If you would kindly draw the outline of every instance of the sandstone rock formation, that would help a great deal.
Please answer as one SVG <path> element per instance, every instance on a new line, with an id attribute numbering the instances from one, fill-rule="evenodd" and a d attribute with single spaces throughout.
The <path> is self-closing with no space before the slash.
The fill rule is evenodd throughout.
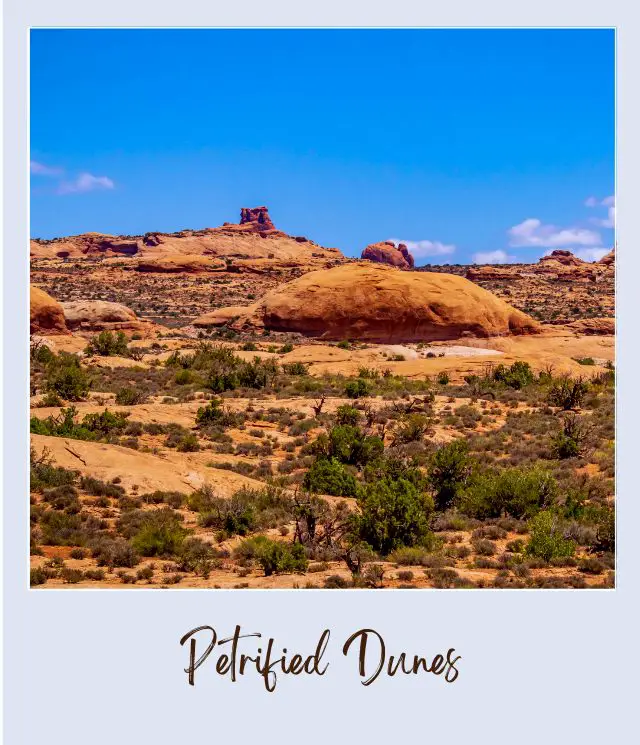
<path id="1" fill-rule="evenodd" d="M 385 264 L 403 269 L 409 269 L 414 267 L 414 261 L 413 257 L 408 250 L 406 245 L 401 243 L 396 247 L 395 243 L 391 241 L 385 241 L 371 244 L 364 249 L 362 253 L 361 258 L 372 262 Z"/>
<path id="2" fill-rule="evenodd" d="M 464 336 L 490 337 L 511 334 L 536 333 L 539 329 L 537 322 L 480 287 L 459 276 L 441 273 L 403 272 L 391 267 L 354 262 L 326 270 L 311 272 L 279 287 L 265 295 L 259 302 L 245 309 L 243 315 L 233 325 L 238 328 L 251 327 L 293 332 L 329 339 L 354 339 L 382 342 L 454 340 Z"/>
<path id="3" fill-rule="evenodd" d="M 241 208 L 241 216 L 240 225 L 250 225 L 253 230 L 260 232 L 275 230 L 275 227 L 268 213 L 268 208 L 264 206 L 253 208 Z"/>
<path id="4" fill-rule="evenodd" d="M 78 258 L 84 256 L 97 256 L 101 255 L 107 257 L 122 255 L 127 256 L 137 255 L 142 245 L 138 237 L 114 236 L 93 232 L 79 235 L 48 240 L 38 239 L 31 239 L 30 254 L 32 258 Z"/>
<path id="5" fill-rule="evenodd" d="M 214 272 L 224 271 L 226 267 L 226 263 L 220 259 L 214 257 L 167 254 L 169 255 L 150 257 L 146 259 L 139 259 L 134 267 L 138 271 L 148 273 L 191 273 Z"/>
<path id="6" fill-rule="evenodd" d="M 36 259 L 68 259 L 100 256 L 105 258 L 134 256 L 141 259 L 182 256 L 204 256 L 223 259 L 269 259 L 292 262 L 298 265 L 317 268 L 327 262 L 345 261 L 343 254 L 337 248 L 325 248 L 303 237 L 290 236 L 274 228 L 266 207 L 242 208 L 240 222 L 236 224 L 226 223 L 219 227 L 199 230 L 184 230 L 173 233 L 152 232 L 139 236 L 113 236 L 96 233 L 47 240 L 34 238 L 31 242 L 31 258 Z"/>
<path id="7" fill-rule="evenodd" d="M 193 321 L 193 325 L 198 328 L 216 327 L 225 325 L 245 315 L 247 310 L 247 306 L 228 306 L 203 315 L 198 317 Z"/>
<path id="8" fill-rule="evenodd" d="M 570 267 L 581 266 L 588 263 L 577 257 L 570 251 L 566 250 L 556 249 L 549 254 L 540 258 L 539 265 L 543 266 L 560 264 L 561 266 Z"/>
<path id="9" fill-rule="evenodd" d="M 521 273 L 513 268 L 509 267 L 500 267 L 499 266 L 473 266 L 468 269 L 465 274 L 466 278 L 472 281 L 495 281 L 521 279 L 522 277 Z"/>
<path id="10" fill-rule="evenodd" d="M 582 335 L 615 335 L 615 319 L 610 317 L 599 317 L 597 318 L 588 318 L 575 321 L 568 324 L 571 329 Z"/>
<path id="11" fill-rule="evenodd" d="M 61 303 L 67 327 L 74 331 L 95 331 L 110 330 L 115 331 L 119 330 L 128 331 L 149 331 L 154 328 L 154 324 L 139 320 L 134 311 L 119 303 L 95 300 L 82 300 Z"/>
<path id="12" fill-rule="evenodd" d="M 66 324 L 62 305 L 47 293 L 34 285 L 30 285 L 30 334 L 41 334 L 45 335 L 68 334 L 69 332 Z"/>
<path id="13" fill-rule="evenodd" d="M 599 263 L 608 266 L 615 266 L 615 249 L 612 250 L 601 259 L 600 259 Z"/>

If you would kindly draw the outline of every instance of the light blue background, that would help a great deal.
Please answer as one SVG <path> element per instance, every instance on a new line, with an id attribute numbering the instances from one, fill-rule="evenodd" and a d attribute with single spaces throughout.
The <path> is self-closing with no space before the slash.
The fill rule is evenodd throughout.
<path id="1" fill-rule="evenodd" d="M 5 79 L 4 406 L 5 742 L 9 745 L 102 745 L 118 743 L 235 742 L 322 743 L 354 740 L 371 743 L 434 741 L 512 744 L 632 742 L 637 732 L 630 708 L 637 698 L 636 612 L 638 500 L 636 490 L 638 399 L 633 373 L 640 235 L 635 217 L 639 194 L 633 180 L 640 171 L 638 104 L 634 102 L 632 70 L 640 67 L 637 26 L 623 26 L 619 33 L 621 118 L 619 141 L 619 401 L 619 432 L 618 587 L 617 591 L 426 591 L 422 592 L 308 591 L 28 591 L 27 408 L 28 205 L 27 200 L 27 24 L 76 24 L 302 24 L 387 25 L 506 24 L 613 25 L 622 19 L 623 3 L 555 2 L 540 0 L 530 8 L 508 2 L 450 2 L 436 12 L 401 2 L 387 4 L 324 2 L 322 14 L 294 3 L 236 3 L 220 11 L 196 14 L 196 2 L 160 9 L 155 3 L 112 0 L 104 11 L 68 0 L 24 3 L 8 0 L 5 4 Z M 229 634 L 236 624 L 271 635 L 288 648 L 312 651 L 324 626 L 333 629 L 327 657 L 332 666 L 324 677 L 282 678 L 275 693 L 267 694 L 257 676 L 230 685 L 206 665 L 199 671 L 196 688 L 189 688 L 182 670 L 188 658 L 178 639 L 195 625 L 209 624 Z M 340 647 L 348 635 L 366 625 L 384 635 L 391 649 L 432 655 L 454 645 L 462 656 L 459 678 L 452 686 L 433 676 L 381 679 L 368 689 L 359 684 L 354 659 L 342 659 Z"/>

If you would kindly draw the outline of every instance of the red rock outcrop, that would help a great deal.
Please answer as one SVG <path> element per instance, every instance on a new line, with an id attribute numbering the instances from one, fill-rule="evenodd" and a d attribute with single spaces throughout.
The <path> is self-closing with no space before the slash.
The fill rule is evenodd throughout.
<path id="1" fill-rule="evenodd" d="M 414 261 L 413 257 L 408 250 L 406 245 L 401 243 L 396 247 L 395 243 L 391 241 L 384 241 L 375 244 L 371 244 L 364 249 L 361 255 L 362 259 L 371 261 L 375 263 L 385 264 L 403 269 L 409 269 L 414 267 Z"/>
<path id="2" fill-rule="evenodd" d="M 612 249 L 609 253 L 604 256 L 598 263 L 608 266 L 615 266 L 615 249 Z"/>
<path id="3" fill-rule="evenodd" d="M 250 208 L 241 208 L 241 214 L 240 225 L 251 225 L 252 229 L 261 232 L 275 230 L 275 227 L 268 213 L 268 209 L 265 205 L 260 207 Z"/>
<path id="4" fill-rule="evenodd" d="M 387 266 L 361 262 L 352 262 L 326 270 L 310 272 L 271 291 L 255 304 L 244 309 L 243 315 L 232 324 L 235 328 L 264 328 L 280 331 L 296 332 L 325 339 L 354 339 L 385 343 L 396 342 L 452 340 L 467 336 L 487 337 L 514 334 L 537 333 L 540 328 L 536 321 L 512 307 L 491 293 L 459 276 L 444 273 L 406 272 Z M 240 309 L 233 308 L 233 316 Z"/>
<path id="5" fill-rule="evenodd" d="M 62 305 L 47 293 L 34 285 L 30 285 L 30 334 L 55 335 L 69 333 L 66 324 Z"/>

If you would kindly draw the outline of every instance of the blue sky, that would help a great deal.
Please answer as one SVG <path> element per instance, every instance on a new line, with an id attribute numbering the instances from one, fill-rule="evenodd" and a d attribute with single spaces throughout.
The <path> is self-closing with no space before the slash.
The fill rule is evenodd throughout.
<path id="1" fill-rule="evenodd" d="M 532 261 L 553 248 L 570 248 L 585 258 L 596 258 L 613 244 L 614 190 L 614 32 L 605 30 L 34 30 L 31 35 L 31 232 L 33 237 L 51 237 L 91 231 L 126 234 L 210 227 L 239 220 L 240 207 L 267 204 L 276 227 L 357 256 L 368 243 L 389 239 L 406 241 L 420 263 Z"/>

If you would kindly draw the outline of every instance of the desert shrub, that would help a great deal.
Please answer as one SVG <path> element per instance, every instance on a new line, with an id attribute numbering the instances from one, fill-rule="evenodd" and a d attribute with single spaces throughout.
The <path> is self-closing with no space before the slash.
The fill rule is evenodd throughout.
<path id="1" fill-rule="evenodd" d="M 336 496 L 343 496 L 352 497 L 356 495 L 357 484 L 355 479 L 337 459 L 320 457 L 314 462 L 304 477 L 303 483 L 304 487 L 312 492 Z"/>
<path id="2" fill-rule="evenodd" d="M 601 510 L 597 518 L 597 528 L 596 541 L 594 548 L 599 551 L 615 553 L 615 512 L 613 508 L 608 507 Z"/>
<path id="3" fill-rule="evenodd" d="M 365 436 L 359 428 L 347 424 L 334 426 L 328 433 L 328 447 L 327 454 L 329 458 L 334 458 L 342 463 L 354 465 L 364 465 L 379 458 L 384 450 L 384 445 L 381 439 L 375 436 Z"/>
<path id="4" fill-rule="evenodd" d="M 234 552 L 235 557 L 245 561 L 250 560 L 256 561 L 262 568 L 266 577 L 274 574 L 300 572 L 306 571 L 308 563 L 304 549 L 300 543 L 291 544 L 272 540 L 264 536 L 256 536 L 245 540 L 238 546 Z"/>
<path id="5" fill-rule="evenodd" d="M 77 490 L 73 485 L 64 485 L 43 490 L 43 500 L 48 503 L 56 510 L 63 510 L 70 514 L 78 513 L 81 508 Z"/>
<path id="6" fill-rule="evenodd" d="M 450 379 L 449 375 L 445 372 L 440 372 L 437 377 L 437 383 L 444 386 L 448 385 L 450 381 Z"/>
<path id="7" fill-rule="evenodd" d="M 189 572 L 194 572 L 202 576 L 207 576 L 213 567 L 216 555 L 210 544 L 198 538 L 192 537 L 187 537 L 182 544 L 177 559 L 177 566 L 180 571 Z"/>
<path id="8" fill-rule="evenodd" d="M 88 494 L 93 496 L 117 498 L 124 496 L 125 492 L 124 488 L 114 483 L 108 483 L 96 478 L 89 476 L 82 476 L 79 483 L 80 487 Z"/>
<path id="9" fill-rule="evenodd" d="M 412 482 L 402 479 L 386 480 L 365 484 L 358 491 L 358 503 L 361 514 L 354 518 L 356 531 L 360 538 L 375 550 L 385 555 L 402 546 L 419 545 L 430 539 L 429 517 L 433 509 L 433 502 L 430 497 L 419 491 Z"/>
<path id="10" fill-rule="evenodd" d="M 581 377 L 574 379 L 569 376 L 564 376 L 553 381 L 549 389 L 547 399 L 551 405 L 559 407 L 563 410 L 570 410 L 579 408 L 589 389 L 589 384 Z"/>
<path id="11" fill-rule="evenodd" d="M 428 479 L 430 485 L 434 492 L 435 503 L 438 510 L 443 511 L 449 507 L 467 482 L 472 472 L 472 464 L 468 454 L 468 449 L 463 440 L 457 440 L 440 447 L 433 455 L 429 464 Z"/>
<path id="12" fill-rule="evenodd" d="M 355 408 L 346 404 L 338 407 L 336 414 L 336 423 L 339 425 L 347 425 L 353 427 L 357 427 L 361 415 L 359 411 Z"/>
<path id="13" fill-rule="evenodd" d="M 193 383 L 196 377 L 192 371 L 188 369 L 182 369 L 177 371 L 174 377 L 174 382 L 178 385 L 187 385 Z"/>
<path id="14" fill-rule="evenodd" d="M 73 406 L 61 409 L 58 416 L 50 416 L 43 420 L 33 416 L 30 421 L 30 431 L 35 434 L 41 434 L 51 436 L 68 437 L 83 440 L 93 440 L 105 438 L 110 434 L 120 432 L 125 428 L 127 414 L 118 413 L 114 414 L 105 409 L 102 413 L 86 414 L 81 423 L 76 422 L 77 409 Z"/>
<path id="15" fill-rule="evenodd" d="M 80 570 L 67 567 L 63 567 L 60 573 L 60 577 L 64 583 L 69 584 L 76 584 L 80 582 L 84 579 L 84 573 Z"/>
<path id="16" fill-rule="evenodd" d="M 460 577 L 460 575 L 455 570 L 448 568 L 435 568 L 427 570 L 427 574 L 434 587 L 438 589 L 448 589 L 472 587 L 473 583 Z"/>
<path id="17" fill-rule="evenodd" d="M 278 354 L 287 354 L 291 352 L 294 348 L 293 344 L 289 343 L 287 343 L 278 349 Z"/>
<path id="18" fill-rule="evenodd" d="M 476 474 L 460 497 L 459 505 L 462 512 L 477 519 L 497 518 L 505 514 L 518 519 L 533 517 L 540 509 L 552 505 L 556 499 L 558 491 L 557 482 L 550 473 L 537 467 L 529 469 L 511 468 L 493 472 L 487 472 Z"/>
<path id="19" fill-rule="evenodd" d="M 197 436 L 193 433 L 189 433 L 182 436 L 179 440 L 176 445 L 176 450 L 179 452 L 197 452 L 200 448 Z"/>
<path id="20" fill-rule="evenodd" d="M 411 582 L 414 578 L 414 573 L 410 570 L 402 570 L 396 573 L 397 579 L 403 582 Z"/>
<path id="21" fill-rule="evenodd" d="M 346 579 L 339 575 L 335 574 L 331 575 L 325 579 L 323 587 L 326 589 L 345 589 L 350 586 L 350 582 Z"/>
<path id="22" fill-rule="evenodd" d="M 533 371 L 528 363 L 521 361 L 516 361 L 510 367 L 500 364 L 493 371 L 492 377 L 494 381 L 501 383 L 511 388 L 518 390 L 534 382 L 535 378 Z"/>
<path id="23" fill-rule="evenodd" d="M 217 398 L 212 398 L 205 407 L 200 407 L 197 412 L 196 417 L 196 426 L 200 427 L 219 424 L 224 420 L 225 415 L 221 405 L 222 404 L 221 400 Z"/>
<path id="24" fill-rule="evenodd" d="M 567 414 L 563 419 L 562 426 L 562 430 L 552 437 L 552 449 L 554 456 L 560 459 L 565 459 L 579 456 L 584 451 L 584 443 L 589 434 L 590 430 L 575 414 Z"/>
<path id="25" fill-rule="evenodd" d="M 83 522 L 79 514 L 70 514 L 55 510 L 48 510 L 42 514 L 39 523 L 41 534 L 40 542 L 44 545 L 75 546 L 82 545 L 86 542 L 86 532 L 84 528 Z"/>
<path id="26" fill-rule="evenodd" d="M 32 568 L 30 571 L 30 586 L 36 586 L 41 585 L 46 583 L 49 577 L 48 571 L 41 567 L 36 568 Z"/>
<path id="27" fill-rule="evenodd" d="M 302 376 L 308 374 L 308 368 L 304 363 L 300 362 L 289 363 L 283 364 L 282 369 L 285 374 L 296 376 Z"/>
<path id="28" fill-rule="evenodd" d="M 85 350 L 86 355 L 113 356 L 129 356 L 126 335 L 121 331 L 117 331 L 115 334 L 110 331 L 100 331 L 100 333 L 91 339 Z"/>
<path id="29" fill-rule="evenodd" d="M 562 527 L 559 517 L 551 511 L 542 511 L 529 522 L 530 537 L 525 549 L 526 553 L 531 556 L 542 559 L 548 562 L 552 560 L 571 557 L 575 550 L 575 542 L 564 538 Z"/>
<path id="30" fill-rule="evenodd" d="M 357 378 L 354 380 L 348 381 L 345 386 L 345 395 L 349 398 L 356 399 L 368 396 L 370 392 L 370 386 L 366 380 L 362 378 Z"/>
<path id="31" fill-rule="evenodd" d="M 414 413 L 405 416 L 400 422 L 394 432 L 394 445 L 404 444 L 421 441 L 430 429 L 430 418 L 424 414 Z"/>
<path id="32" fill-rule="evenodd" d="M 430 532 L 423 541 L 424 545 L 416 546 L 404 546 L 395 550 L 389 555 L 388 560 L 400 566 L 426 566 L 443 565 L 446 563 L 443 556 L 432 553 L 441 546 L 441 542 Z"/>
<path id="33" fill-rule="evenodd" d="M 80 401 L 85 399 L 88 393 L 90 385 L 90 380 L 78 357 L 71 354 L 61 353 L 56 357 L 52 358 L 45 371 L 44 386 L 45 390 L 56 394 L 66 401 Z"/>
<path id="34" fill-rule="evenodd" d="M 145 581 L 149 582 L 152 580 L 154 571 L 153 565 L 147 565 L 137 570 L 135 577 L 137 581 Z"/>
<path id="35" fill-rule="evenodd" d="M 84 571 L 84 575 L 85 579 L 95 581 L 102 581 L 105 577 L 105 573 L 103 569 L 89 569 Z"/>
<path id="36" fill-rule="evenodd" d="M 38 456 L 33 448 L 30 449 L 30 487 L 32 491 L 40 492 L 47 488 L 74 484 L 77 478 L 78 473 L 62 467 L 54 466 L 49 454 L 45 449 L 42 454 Z"/>
<path id="37" fill-rule="evenodd" d="M 478 554 L 484 556 L 493 556 L 496 552 L 496 544 L 490 540 L 484 539 L 473 539 L 472 544 L 473 550 Z"/>
<path id="38" fill-rule="evenodd" d="M 249 342 L 245 342 L 240 348 L 244 351 L 257 351 L 258 347 L 257 346 L 254 342 L 250 341 Z"/>
<path id="39" fill-rule="evenodd" d="M 128 387 L 123 387 L 117 391 L 115 398 L 115 403 L 119 405 L 134 405 L 142 403 L 146 400 L 145 394 L 139 389 Z"/>
<path id="40" fill-rule="evenodd" d="M 155 511 L 135 510 L 124 513 L 120 516 L 117 525 L 118 531 L 127 538 L 131 539 L 131 545 L 135 552 L 143 556 L 159 556 L 170 555 L 178 553 L 187 532 L 182 525 L 182 517 L 170 508 L 166 507 Z"/>
<path id="41" fill-rule="evenodd" d="M 102 536 L 92 542 L 91 547 L 92 556 L 96 559 L 98 566 L 106 566 L 110 568 L 117 567 L 135 567 L 139 562 L 139 556 L 128 541 L 118 537 L 114 538 L 109 536 Z"/>

